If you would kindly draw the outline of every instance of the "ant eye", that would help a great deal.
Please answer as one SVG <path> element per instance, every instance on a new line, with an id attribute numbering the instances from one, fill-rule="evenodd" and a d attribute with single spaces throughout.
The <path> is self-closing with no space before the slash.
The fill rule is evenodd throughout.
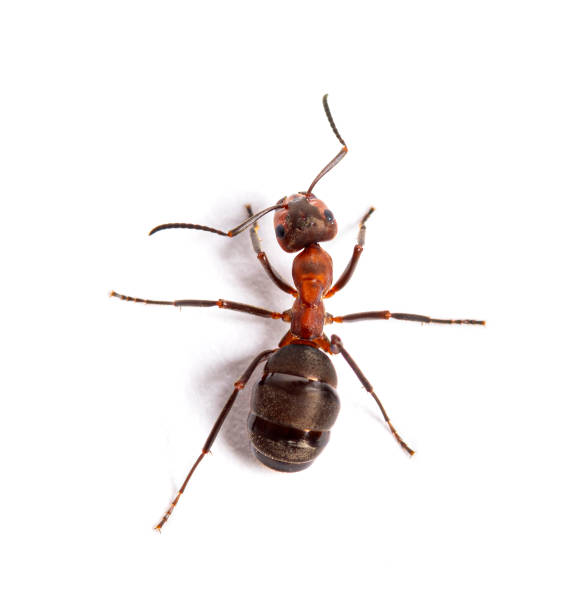
<path id="1" fill-rule="evenodd" d="M 334 221 L 334 217 L 332 212 L 330 210 L 326 209 L 325 211 L 324 209 L 324 215 L 327 220 L 327 221 L 331 222 Z"/>
<path id="2" fill-rule="evenodd" d="M 285 235 L 285 228 L 280 224 L 275 228 L 275 232 L 278 238 L 283 239 Z"/>

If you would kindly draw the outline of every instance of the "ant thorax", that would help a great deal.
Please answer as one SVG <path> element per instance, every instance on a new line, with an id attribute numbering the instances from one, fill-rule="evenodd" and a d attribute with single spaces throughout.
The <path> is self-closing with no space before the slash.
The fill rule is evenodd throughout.
<path id="1" fill-rule="evenodd" d="M 332 285 L 333 277 L 333 266 L 331 256 L 316 243 L 308 246 L 294 258 L 292 274 L 298 295 L 292 308 L 291 327 L 291 333 L 303 339 L 314 339 L 322 336 L 325 317 L 325 309 L 323 303 L 323 297 Z"/>

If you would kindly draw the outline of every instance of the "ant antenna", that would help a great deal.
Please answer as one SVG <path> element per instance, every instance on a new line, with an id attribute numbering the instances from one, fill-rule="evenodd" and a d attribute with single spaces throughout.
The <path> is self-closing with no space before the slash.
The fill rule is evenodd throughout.
<path id="1" fill-rule="evenodd" d="M 288 206 L 283 203 L 284 197 L 276 203 L 277 204 L 261 211 L 250 217 L 242 223 L 234 228 L 226 232 L 215 228 L 201 225 L 186 223 L 168 223 L 157 226 L 150 231 L 148 235 L 153 235 L 159 231 L 169 229 L 192 229 L 206 231 L 229 237 L 234 237 L 250 227 L 260 218 L 272 211 L 286 207 Z"/>
<path id="2" fill-rule="evenodd" d="M 348 151 L 347 145 L 338 131 L 330 111 L 327 100 L 328 94 L 323 95 L 323 104 L 326 115 L 332 129 L 336 137 L 343 146 L 342 150 L 326 165 L 316 177 L 305 194 L 307 196 L 311 195 L 314 187 L 322 177 L 341 161 Z"/>

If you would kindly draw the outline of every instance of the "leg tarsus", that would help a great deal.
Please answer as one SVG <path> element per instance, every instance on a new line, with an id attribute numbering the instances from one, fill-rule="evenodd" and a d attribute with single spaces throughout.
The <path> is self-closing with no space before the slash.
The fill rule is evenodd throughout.
<path id="1" fill-rule="evenodd" d="M 171 503 L 169 507 L 163 516 L 161 521 L 153 528 L 159 532 L 160 532 L 163 526 L 169 518 L 178 502 L 195 470 L 205 455 L 209 453 L 210 451 L 203 449 L 201 453 L 193 465 L 191 469 L 177 494 Z"/>

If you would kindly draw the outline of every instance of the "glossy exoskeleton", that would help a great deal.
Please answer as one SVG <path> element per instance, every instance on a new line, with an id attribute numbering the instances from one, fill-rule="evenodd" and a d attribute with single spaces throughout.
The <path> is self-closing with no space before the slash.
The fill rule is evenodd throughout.
<path id="1" fill-rule="evenodd" d="M 216 307 L 280 320 L 291 325 L 275 349 L 265 350 L 255 358 L 234 385 L 233 391 L 213 427 L 199 455 L 174 499 L 156 528 L 160 530 L 171 514 L 197 466 L 208 452 L 228 415 L 240 390 L 244 388 L 257 366 L 265 361 L 262 377 L 253 390 L 248 426 L 254 455 L 266 466 L 280 471 L 293 472 L 307 468 L 321 452 L 328 442 L 331 428 L 337 418 L 340 404 L 336 390 L 338 377 L 328 355 L 341 354 L 378 405 L 390 430 L 402 448 L 410 455 L 414 453 L 398 434 L 373 388 L 336 335 L 329 339 L 324 333 L 324 325 L 371 319 L 394 319 L 427 323 L 484 325 L 484 321 L 467 319 L 438 319 L 425 316 L 380 310 L 333 316 L 325 311 L 324 301 L 343 288 L 351 278 L 363 250 L 367 220 L 375 209 L 371 208 L 361 220 L 357 241 L 350 262 L 334 284 L 332 258 L 319 244 L 335 237 L 338 228 L 333 213 L 313 193 L 313 189 L 320 179 L 346 155 L 348 149 L 336 127 L 329 109 L 326 95 L 323 99 L 323 106 L 332 129 L 342 146 L 341 150 L 320 172 L 306 191 L 282 198 L 274 205 L 256 214 L 247 206 L 248 217 L 240 225 L 226 232 L 212 227 L 187 223 L 170 223 L 157 226 L 150 233 L 176 228 L 203 230 L 231 238 L 249 228 L 253 247 L 265 271 L 278 288 L 295 298 L 292 308 L 282 313 L 226 300 L 185 300 L 167 301 L 136 298 L 112 292 L 111 296 L 135 302 L 182 307 Z M 261 247 L 257 231 L 257 220 L 274 210 L 274 228 L 279 245 L 286 252 L 299 252 L 293 261 L 292 272 L 294 286 L 289 284 L 273 269 Z"/>
<path id="2" fill-rule="evenodd" d="M 336 420 L 339 410 L 339 398 L 336 391 L 337 375 L 329 358 L 317 348 L 304 344 L 291 343 L 281 348 L 266 361 L 262 380 L 254 387 L 248 424 L 254 453 L 261 462 L 272 468 L 283 471 L 297 471 L 307 468 L 320 453 L 329 441 L 330 429 Z"/>

